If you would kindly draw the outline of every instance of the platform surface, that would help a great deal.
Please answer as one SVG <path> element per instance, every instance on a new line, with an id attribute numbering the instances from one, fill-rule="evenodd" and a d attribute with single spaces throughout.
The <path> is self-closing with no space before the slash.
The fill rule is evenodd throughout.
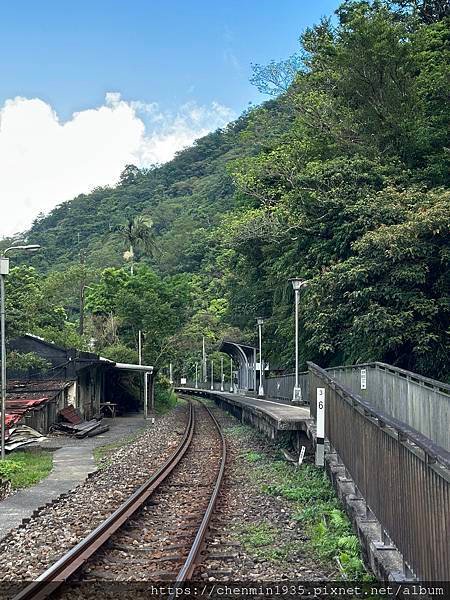
<path id="1" fill-rule="evenodd" d="M 204 395 L 211 398 L 217 397 L 228 403 L 264 416 L 269 419 L 275 424 L 277 429 L 288 430 L 292 430 L 305 429 L 307 423 L 312 420 L 309 407 L 305 406 L 296 406 L 287 404 L 281 401 L 269 400 L 214 390 L 205 390 L 194 388 L 177 387 L 176 391 L 183 393 Z"/>

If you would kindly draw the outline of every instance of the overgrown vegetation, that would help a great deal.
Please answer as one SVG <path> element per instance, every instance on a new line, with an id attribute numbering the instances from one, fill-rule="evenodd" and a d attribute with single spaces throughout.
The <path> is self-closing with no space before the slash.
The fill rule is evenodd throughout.
<path id="1" fill-rule="evenodd" d="M 144 170 L 128 165 L 116 187 L 100 188 L 60 205 L 47 216 L 38 218 L 27 236 L 29 243 L 40 243 L 44 250 L 32 258 L 35 269 L 24 265 L 12 270 L 8 283 L 9 336 L 29 330 L 59 343 L 84 347 L 93 336 L 97 350 L 117 356 L 136 350 L 138 330 L 145 331 L 144 354 L 147 361 L 161 366 L 173 362 L 175 377 L 193 377 L 204 334 L 209 356 L 214 359 L 218 341 L 225 337 L 254 342 L 254 316 L 265 315 L 265 354 L 271 362 L 291 367 L 293 356 L 291 276 L 302 276 L 310 281 L 302 296 L 301 361 L 314 360 L 323 366 L 380 359 L 440 379 L 448 379 L 449 275 L 448 231 L 450 222 L 448 119 L 449 12 L 441 2 L 345 0 L 337 10 L 335 20 L 325 19 L 301 34 L 299 51 L 293 58 L 265 66 L 255 66 L 253 83 L 274 98 L 242 115 L 236 122 L 203 138 L 165 165 Z M 86 290 L 84 329 L 80 325 L 80 289 Z"/>
<path id="2" fill-rule="evenodd" d="M 228 435 L 238 438 L 244 447 L 241 456 L 249 465 L 249 475 L 253 482 L 262 492 L 287 502 L 292 519 L 296 521 L 308 537 L 307 545 L 312 551 L 312 555 L 327 564 L 334 563 L 344 579 L 371 581 L 373 577 L 368 574 L 361 559 L 361 548 L 357 537 L 354 533 L 351 524 L 340 503 L 325 472 L 310 464 L 304 463 L 298 468 L 280 459 L 271 459 L 268 455 L 251 449 L 252 441 L 261 435 L 246 426 L 241 425 L 227 428 Z M 237 533 L 246 550 L 257 557 L 275 561 L 289 560 L 289 555 L 296 549 L 285 545 L 278 547 L 272 543 L 278 538 L 276 528 L 266 520 L 241 527 Z"/>
<path id="3" fill-rule="evenodd" d="M 53 458 L 50 452 L 35 449 L 31 449 L 26 451 L 17 451 L 7 456 L 5 461 L 0 461 L 0 477 L 10 481 L 13 489 L 18 489 L 28 487 L 37 483 L 49 474 L 52 469 L 53 463 Z"/>
<path id="4" fill-rule="evenodd" d="M 172 386 L 170 384 L 168 379 L 163 376 L 159 376 L 155 384 L 155 409 L 158 414 L 162 414 L 170 410 L 176 406 L 178 401 L 177 397 L 173 390 Z"/>

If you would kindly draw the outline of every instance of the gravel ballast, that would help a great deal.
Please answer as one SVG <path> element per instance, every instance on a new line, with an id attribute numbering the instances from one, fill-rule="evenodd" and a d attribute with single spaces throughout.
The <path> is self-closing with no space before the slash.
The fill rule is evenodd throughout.
<path id="1" fill-rule="evenodd" d="M 13 530 L 0 544 L 0 581 L 11 581 L 32 580 L 77 543 L 105 519 L 140 485 L 161 465 L 178 444 L 186 424 L 187 414 L 186 405 L 179 405 L 170 413 L 158 418 L 141 436 L 119 448 L 103 459 L 104 465 L 86 481 L 67 494 L 46 507 L 39 510 L 37 515 L 26 524 Z"/>
<path id="2" fill-rule="evenodd" d="M 280 448 L 257 432 L 239 424 L 238 420 L 216 407 L 212 410 L 224 429 L 228 448 L 228 462 L 222 491 L 201 567 L 196 573 L 205 581 L 292 581 L 335 580 L 340 578 L 335 565 L 323 563 L 311 550 L 308 537 L 301 524 L 294 519 L 292 504 L 280 497 L 264 493 L 253 475 L 254 464 L 248 459 L 258 455 L 264 460 L 280 459 Z M 270 483 L 270 475 L 266 483 Z"/>

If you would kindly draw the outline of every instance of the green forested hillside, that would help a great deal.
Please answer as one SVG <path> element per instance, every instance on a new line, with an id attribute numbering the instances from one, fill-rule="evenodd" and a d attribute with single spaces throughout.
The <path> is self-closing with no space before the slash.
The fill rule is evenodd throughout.
<path id="1" fill-rule="evenodd" d="M 27 236 L 30 243 L 41 243 L 44 250 L 33 258 L 36 271 L 21 265 L 8 281 L 14 319 L 9 334 L 30 328 L 60 342 L 84 344 L 93 336 L 98 350 L 112 357 L 133 357 L 138 329 L 145 331 L 145 359 L 165 366 L 172 359 L 178 372 L 189 372 L 199 356 L 202 335 L 206 334 L 211 352 L 223 336 L 253 341 L 256 316 L 265 316 L 266 352 L 275 364 L 293 365 L 292 293 L 287 278 L 301 275 L 311 282 L 302 297 L 302 360 L 312 359 L 323 365 L 379 359 L 438 378 L 448 378 L 449 278 L 449 232 L 450 217 L 448 125 L 448 65 L 450 53 L 448 5 L 438 2 L 343 2 L 334 21 L 325 20 L 302 34 L 299 55 L 286 62 L 255 68 L 254 84 L 275 96 L 264 105 L 250 110 L 227 128 L 204 137 L 167 164 L 143 171 L 127 166 L 117 187 L 99 189 L 68 202 L 36 221 Z M 133 217 L 151 218 L 151 246 L 135 242 L 134 271 L 122 256 L 126 246 L 122 226 Z M 79 337 L 80 289 L 85 289 L 85 324 L 83 335 Z M 294 82 L 285 86 L 291 69 L 298 70 Z"/>

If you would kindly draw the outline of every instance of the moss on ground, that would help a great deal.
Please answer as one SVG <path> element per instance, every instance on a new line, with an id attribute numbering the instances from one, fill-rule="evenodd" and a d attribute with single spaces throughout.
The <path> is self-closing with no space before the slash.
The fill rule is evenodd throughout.
<path id="1" fill-rule="evenodd" d="M 11 482 L 12 489 L 19 489 L 31 486 L 39 482 L 49 474 L 53 466 L 53 457 L 51 452 L 45 451 L 38 449 L 31 449 L 22 451 L 16 451 L 8 455 L 4 461 L 0 461 L 0 477 L 7 479 Z"/>

